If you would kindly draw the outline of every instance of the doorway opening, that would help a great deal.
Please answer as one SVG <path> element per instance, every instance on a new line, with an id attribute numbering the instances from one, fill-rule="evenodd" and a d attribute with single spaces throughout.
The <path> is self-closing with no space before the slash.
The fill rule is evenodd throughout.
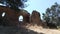
<path id="1" fill-rule="evenodd" d="M 21 16 L 23 15 L 19 16 L 19 22 L 23 22 L 23 16 Z"/>
<path id="2" fill-rule="evenodd" d="M 2 17 L 4 17 L 6 13 L 4 11 L 2 14 Z"/>

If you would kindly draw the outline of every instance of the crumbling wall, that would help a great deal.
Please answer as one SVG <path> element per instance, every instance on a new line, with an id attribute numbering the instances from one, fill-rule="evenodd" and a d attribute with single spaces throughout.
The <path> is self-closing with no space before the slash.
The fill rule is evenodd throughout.
<path id="1" fill-rule="evenodd" d="M 41 23 L 40 13 L 35 10 L 32 12 L 32 13 L 31 17 L 30 22 L 34 24 L 41 24 L 42 22 Z"/>
<path id="2" fill-rule="evenodd" d="M 17 24 L 18 20 L 18 19 L 16 11 L 13 10 L 8 7 L 0 6 L 0 16 L 2 16 L 2 13 L 5 12 L 6 13 L 4 17 L 2 17 L 2 24 L 3 24 L 6 25 L 4 24 L 12 26 L 14 25 L 15 27 L 18 23 Z M 0 20 L 1 20 L 1 19 L 0 18 Z"/>
<path id="3" fill-rule="evenodd" d="M 26 12 L 28 11 L 22 10 L 18 13 L 18 18 L 21 14 L 23 17 L 23 23 L 29 23 L 30 15 L 30 13 Z"/>
<path id="4" fill-rule="evenodd" d="M 24 23 L 28 23 L 29 22 L 29 18 L 30 14 L 26 11 L 25 13 L 25 10 L 22 10 L 18 12 L 14 10 L 9 8 L 9 7 L 0 6 L 0 23 L 2 23 L 5 27 L 5 25 L 14 26 L 18 26 L 19 22 L 19 20 L 18 20 L 20 15 L 24 16 L 23 17 L 23 21 Z M 2 13 L 5 12 L 6 13 L 4 17 L 2 17 Z M 1 22 L 1 20 L 2 20 L 2 21 Z"/>
<path id="5" fill-rule="evenodd" d="M 19 16 L 22 15 L 23 17 L 23 24 L 28 23 L 37 24 L 41 25 L 42 23 L 40 16 L 40 13 L 34 10 L 30 16 L 30 12 L 29 14 L 26 10 L 21 10 L 18 12 L 8 7 L 0 6 L 0 19 L 1 17 L 0 21 L 1 21 L 2 18 L 2 23 L 5 25 L 14 26 L 18 26 L 19 22 L 20 24 L 19 20 Z M 4 11 L 6 13 L 4 17 L 2 17 L 1 16 Z"/>

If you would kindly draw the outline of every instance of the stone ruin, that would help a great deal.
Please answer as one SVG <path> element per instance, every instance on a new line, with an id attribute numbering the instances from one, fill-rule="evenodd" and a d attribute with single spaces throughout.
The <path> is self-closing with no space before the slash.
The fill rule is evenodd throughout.
<path id="1" fill-rule="evenodd" d="M 0 6 L 0 25 L 4 24 L 2 25 L 6 26 L 4 25 L 9 26 L 16 26 L 21 22 L 18 20 L 20 15 L 24 16 L 23 17 L 22 25 L 23 24 L 28 23 L 37 24 L 41 25 L 42 23 L 40 16 L 40 13 L 36 11 L 33 11 L 31 15 L 30 16 L 30 12 L 29 14 L 26 10 L 21 10 L 18 12 L 8 7 Z M 2 18 L 2 13 L 6 13 L 5 14 Z"/>
<path id="2" fill-rule="evenodd" d="M 30 22 L 34 24 L 39 24 L 40 26 L 42 22 L 40 17 L 40 13 L 35 10 L 34 10 L 31 15 L 30 19 L 31 21 Z"/>

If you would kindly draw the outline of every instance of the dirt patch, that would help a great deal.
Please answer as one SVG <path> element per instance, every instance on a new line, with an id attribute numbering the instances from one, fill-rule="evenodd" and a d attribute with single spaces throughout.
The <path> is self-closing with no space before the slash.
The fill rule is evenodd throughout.
<path id="1" fill-rule="evenodd" d="M 60 34 L 60 31 L 58 29 L 54 29 L 42 28 L 41 26 L 33 25 L 35 26 L 29 25 L 27 26 L 26 27 L 26 28 L 32 30 L 36 32 L 41 33 L 41 32 L 45 34 Z"/>

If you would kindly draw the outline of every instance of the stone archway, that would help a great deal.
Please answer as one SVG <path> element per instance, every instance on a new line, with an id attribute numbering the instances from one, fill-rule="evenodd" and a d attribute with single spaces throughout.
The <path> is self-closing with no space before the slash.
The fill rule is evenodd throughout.
<path id="1" fill-rule="evenodd" d="M 2 18 L 5 24 L 6 21 L 7 24 L 5 25 L 13 26 L 17 26 L 18 24 L 18 20 L 17 11 L 14 10 L 8 7 L 2 6 L 0 6 L 0 19 L 1 17 L 0 21 Z M 6 14 L 3 19 L 2 17 L 2 13 L 5 12 Z"/>
<path id="2" fill-rule="evenodd" d="M 22 15 L 23 17 L 23 22 L 25 23 L 29 23 L 30 14 L 24 10 L 22 10 L 18 13 L 18 17 Z"/>
<path id="3" fill-rule="evenodd" d="M 1 16 L 4 11 L 6 14 L 4 17 L 4 20 L 7 24 L 7 25 L 12 26 L 17 26 L 19 21 L 18 19 L 21 14 L 23 17 L 23 22 L 25 23 L 29 23 L 29 20 L 30 16 L 29 18 L 30 14 L 25 10 L 22 10 L 18 12 L 8 7 L 0 6 L 0 17 L 3 18 Z M 7 21 L 8 22 L 6 22 L 6 21 Z"/>
<path id="4" fill-rule="evenodd" d="M 18 12 L 8 7 L 0 6 L 0 21 L 3 19 L 4 23 L 8 23 L 5 25 L 14 26 L 18 26 L 19 24 L 19 16 L 21 16 L 22 14 L 23 18 L 23 22 L 24 24 L 27 23 L 31 23 L 29 22 L 33 23 L 36 23 L 37 24 L 41 23 L 40 14 L 39 12 L 33 11 L 31 17 L 30 16 L 30 12 L 29 14 L 26 10 L 22 10 L 18 11 Z M 4 17 L 4 19 L 2 17 L 2 13 L 5 12 L 6 14 Z"/>
<path id="5" fill-rule="evenodd" d="M 4 17 L 6 13 L 4 11 L 2 14 L 2 17 Z"/>
<path id="6" fill-rule="evenodd" d="M 19 21 L 22 22 L 23 22 L 23 16 L 21 16 L 23 15 L 19 16 Z"/>

